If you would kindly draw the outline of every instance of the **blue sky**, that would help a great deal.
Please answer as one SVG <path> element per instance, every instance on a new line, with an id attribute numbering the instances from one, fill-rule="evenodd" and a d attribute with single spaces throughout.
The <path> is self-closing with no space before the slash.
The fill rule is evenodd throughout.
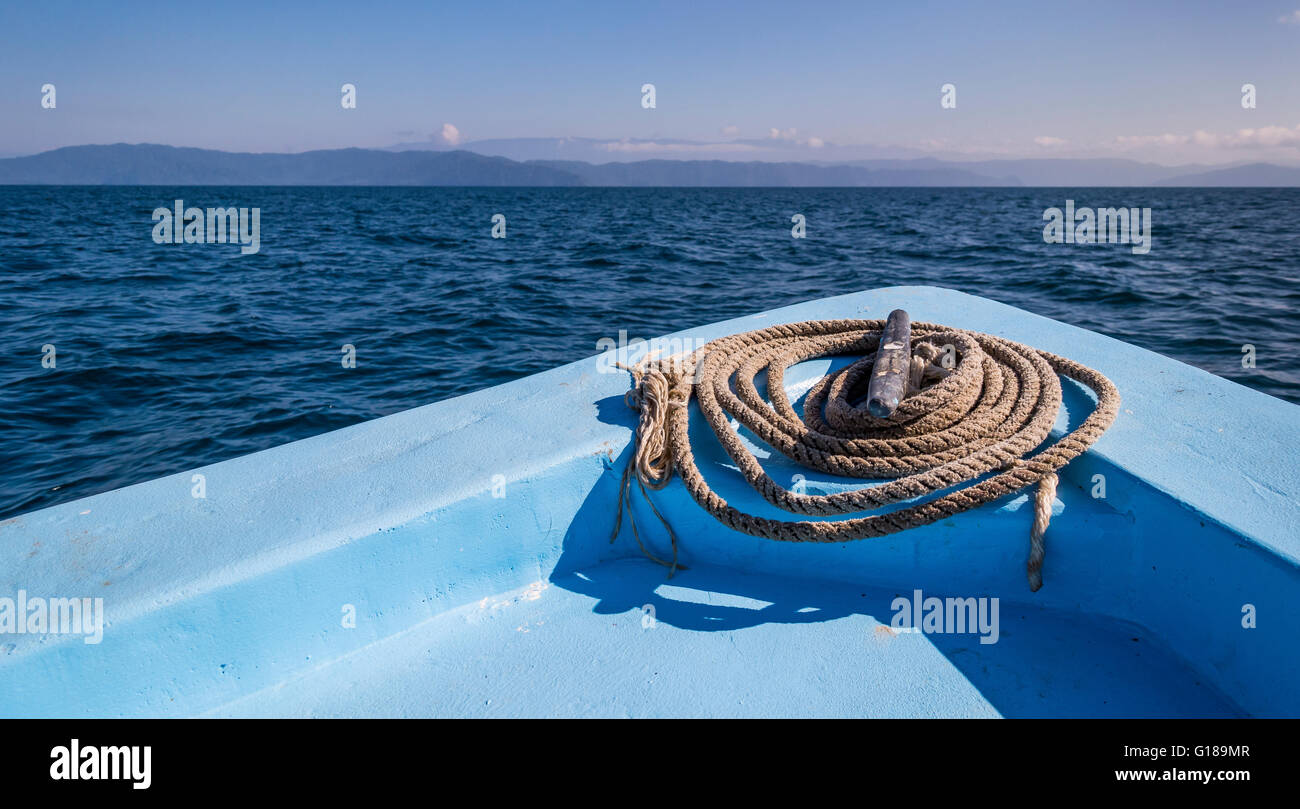
<path id="1" fill-rule="evenodd" d="M 908 3 L 682 2 L 634 3 L 606 2 L 466 3 L 28 3 L 0 8 L 0 154 L 21 154 L 81 143 L 148 142 L 243 151 L 291 151 L 348 146 L 378 147 L 448 135 L 463 142 L 489 138 L 560 137 L 779 141 L 816 159 L 825 144 L 889 145 L 937 156 L 1126 156 L 1164 161 L 1300 160 L 1300 0 L 1277 2 Z M 338 102 L 344 81 L 357 85 L 357 110 L 343 110 Z M 940 87 L 948 81 L 957 86 L 957 109 L 940 109 Z M 40 108 L 40 87 L 49 81 L 57 87 L 57 109 Z M 1257 85 L 1257 109 L 1241 108 L 1241 84 Z M 655 83 L 657 108 L 641 109 L 640 86 Z"/>

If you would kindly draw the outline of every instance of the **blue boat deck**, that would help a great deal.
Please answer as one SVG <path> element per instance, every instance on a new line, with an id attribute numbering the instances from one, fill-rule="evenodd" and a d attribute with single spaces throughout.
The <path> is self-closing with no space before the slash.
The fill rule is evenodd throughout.
<path id="1" fill-rule="evenodd" d="M 1300 655 L 1300 535 L 1300 459 L 1283 437 L 1300 434 L 1300 408 L 1127 344 L 961 293 L 926 287 L 897 287 L 818 301 L 685 332 L 706 339 L 774 323 L 833 317 L 879 317 L 901 305 L 916 318 L 998 334 L 1076 359 L 1110 375 L 1124 398 L 1119 419 L 1091 450 L 1064 469 L 1052 522 L 1042 591 L 1030 593 L 1023 574 L 1031 514 L 1025 493 L 902 535 L 835 545 L 781 544 L 730 532 L 704 513 L 676 482 L 653 496 L 681 537 L 684 570 L 668 581 L 665 569 L 644 559 L 627 531 L 610 544 L 618 480 L 636 417 L 622 402 L 627 376 L 599 373 L 592 358 L 518 381 L 234 460 L 32 513 L 0 524 L 0 594 L 104 598 L 108 621 L 100 645 L 58 635 L 0 635 L 0 715 L 13 716 L 1135 716 L 1300 715 L 1294 671 Z M 999 638 L 892 632 L 891 600 L 919 589 L 927 596 L 1000 598 Z M 714 490 L 745 509 L 776 513 L 747 488 L 701 423 L 696 457 Z M 778 457 L 764 462 L 779 481 L 804 473 L 809 492 L 861 484 L 809 473 Z M 1088 394 L 1069 385 L 1060 430 L 1083 417 Z M 786 376 L 795 395 L 831 362 L 805 362 Z M 657 551 L 665 553 L 661 529 L 637 494 L 634 508 Z M 205 478 L 206 498 L 191 497 L 194 473 Z M 1246 605 L 1258 616 L 1256 628 L 1242 626 Z M 1105 478 L 1105 497 L 1093 497 L 1097 474 Z"/>
<path id="2" fill-rule="evenodd" d="M 898 632 L 889 628 L 893 592 L 699 566 L 665 581 L 663 568 L 646 560 L 623 558 L 443 613 L 404 632 L 216 709 L 212 716 L 321 717 L 376 716 L 549 717 L 864 717 L 1237 716 L 1240 712 L 1140 627 L 1021 604 L 1002 606 L 998 642 L 982 645 L 975 637 Z"/>

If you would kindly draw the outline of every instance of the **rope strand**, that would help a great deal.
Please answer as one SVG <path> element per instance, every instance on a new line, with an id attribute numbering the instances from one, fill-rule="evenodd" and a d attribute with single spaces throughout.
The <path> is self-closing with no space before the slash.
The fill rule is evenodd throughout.
<path id="1" fill-rule="evenodd" d="M 907 396 L 889 419 L 877 419 L 856 404 L 863 396 L 884 320 L 829 320 L 780 325 L 715 340 L 692 353 L 663 360 L 650 358 L 630 369 L 635 383 L 625 401 L 640 413 L 634 449 L 622 476 L 613 540 L 618 534 L 625 502 L 637 541 L 648 556 L 676 571 L 678 538 L 645 489 L 662 489 L 676 472 L 696 502 L 726 526 L 757 537 L 794 542 L 840 542 L 876 537 L 930 524 L 1038 483 L 1027 573 L 1032 591 L 1041 588 L 1046 531 L 1061 467 L 1085 451 L 1113 422 L 1119 407 L 1119 393 L 1105 375 L 1070 360 L 995 336 L 925 323 L 912 323 L 913 359 Z M 865 512 L 948 490 L 993 472 L 984 480 L 902 508 L 834 521 L 776 520 L 740 512 L 711 490 L 696 465 L 689 438 L 689 402 L 692 396 L 723 447 L 747 481 L 766 501 L 793 513 L 820 516 Z M 888 481 L 875 486 L 825 495 L 810 495 L 786 489 L 770 478 L 730 424 L 731 418 L 798 464 L 834 475 Z M 802 415 L 795 412 L 784 391 L 784 371 L 800 362 L 844 353 L 865 356 L 816 382 L 806 397 Z M 1096 408 L 1077 428 L 1035 454 L 1028 455 L 1048 438 L 1063 402 L 1059 374 L 1086 385 L 1097 394 Z M 641 542 L 630 507 L 630 479 L 634 474 L 651 509 L 668 530 L 673 549 L 672 563 L 654 557 Z M 770 403 L 760 398 L 753 379 L 765 371 Z M 956 363 L 938 363 L 939 355 L 956 356 Z"/>

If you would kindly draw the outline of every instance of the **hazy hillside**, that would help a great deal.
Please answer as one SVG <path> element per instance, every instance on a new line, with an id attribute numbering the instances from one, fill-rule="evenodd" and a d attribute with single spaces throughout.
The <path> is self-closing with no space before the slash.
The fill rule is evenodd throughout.
<path id="1" fill-rule="evenodd" d="M 287 154 L 238 153 L 147 144 L 117 144 L 67 147 L 29 156 L 0 159 L 0 184 L 143 185 L 600 186 L 735 187 L 874 187 L 897 186 L 944 187 L 995 186 L 1300 186 L 1300 169 L 1260 163 L 1210 169 L 1205 166 L 1170 167 L 1119 159 L 1093 160 L 1046 159 L 955 162 L 934 159 L 866 160 L 847 163 L 651 159 L 631 162 L 596 163 L 564 160 L 520 161 L 466 151 L 399 151 L 346 149 Z"/>
<path id="2" fill-rule="evenodd" d="M 1158 183 L 1163 186 L 1172 186 L 1237 187 L 1244 186 L 1267 187 L 1271 186 L 1292 187 L 1300 186 L 1300 168 L 1293 168 L 1264 163 L 1255 163 L 1245 165 L 1181 176 Z"/>
<path id="3" fill-rule="evenodd" d="M 166 146 L 118 144 L 114 145 L 68 147 L 32 156 L 0 160 L 0 184 L 175 185 L 415 185 L 552 186 L 580 184 L 576 177 L 550 168 L 464 152 L 389 152 L 354 149 L 315 151 L 296 154 L 251 154 Z"/>
<path id="4" fill-rule="evenodd" d="M 594 164 L 572 161 L 537 161 L 530 163 L 575 175 L 590 186 L 803 187 L 926 186 L 986 186 L 1019 185 L 1014 180 L 1000 179 L 946 166 L 928 169 L 877 170 L 851 166 L 826 166 L 803 163 L 737 162 L 715 160 L 701 161 L 650 160 L 637 162 Z"/>

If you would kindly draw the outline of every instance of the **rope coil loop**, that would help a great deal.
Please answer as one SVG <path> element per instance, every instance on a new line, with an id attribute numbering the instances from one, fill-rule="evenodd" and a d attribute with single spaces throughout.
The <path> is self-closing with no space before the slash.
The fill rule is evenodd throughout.
<path id="1" fill-rule="evenodd" d="M 1121 400 L 1115 386 L 1102 373 L 1059 356 L 994 336 L 927 323 L 912 323 L 912 359 L 906 396 L 888 419 L 875 418 L 861 405 L 885 320 L 826 320 L 779 325 L 714 340 L 693 353 L 662 360 L 649 357 L 630 371 L 634 384 L 625 401 L 640 413 L 634 450 L 623 473 L 613 538 L 618 535 L 625 499 L 634 534 L 646 556 L 677 570 L 677 537 L 645 489 L 662 489 L 676 472 L 695 502 L 728 527 L 758 537 L 781 541 L 831 543 L 878 537 L 939 521 L 1038 483 L 1027 573 L 1032 591 L 1040 588 L 1046 531 L 1058 481 L 1056 472 L 1091 446 L 1114 421 Z M 729 457 L 752 487 L 769 503 L 795 514 L 826 516 L 864 512 L 943 492 L 940 496 L 888 511 L 832 521 L 768 519 L 736 510 L 708 486 L 696 464 L 688 435 L 689 405 L 692 396 Z M 878 485 L 821 496 L 788 490 L 770 478 L 730 424 L 732 418 L 765 443 L 802 466 L 835 475 L 885 481 Z M 796 413 L 784 390 L 785 370 L 804 361 L 846 353 L 864 357 L 818 380 L 807 393 L 802 414 Z M 1093 389 L 1098 401 L 1093 411 L 1077 428 L 1031 455 L 1048 438 L 1063 403 L 1059 374 Z M 673 560 L 659 560 L 642 545 L 630 507 L 630 480 L 633 476 L 672 540 Z M 753 380 L 766 372 L 769 402 L 760 397 Z"/>

